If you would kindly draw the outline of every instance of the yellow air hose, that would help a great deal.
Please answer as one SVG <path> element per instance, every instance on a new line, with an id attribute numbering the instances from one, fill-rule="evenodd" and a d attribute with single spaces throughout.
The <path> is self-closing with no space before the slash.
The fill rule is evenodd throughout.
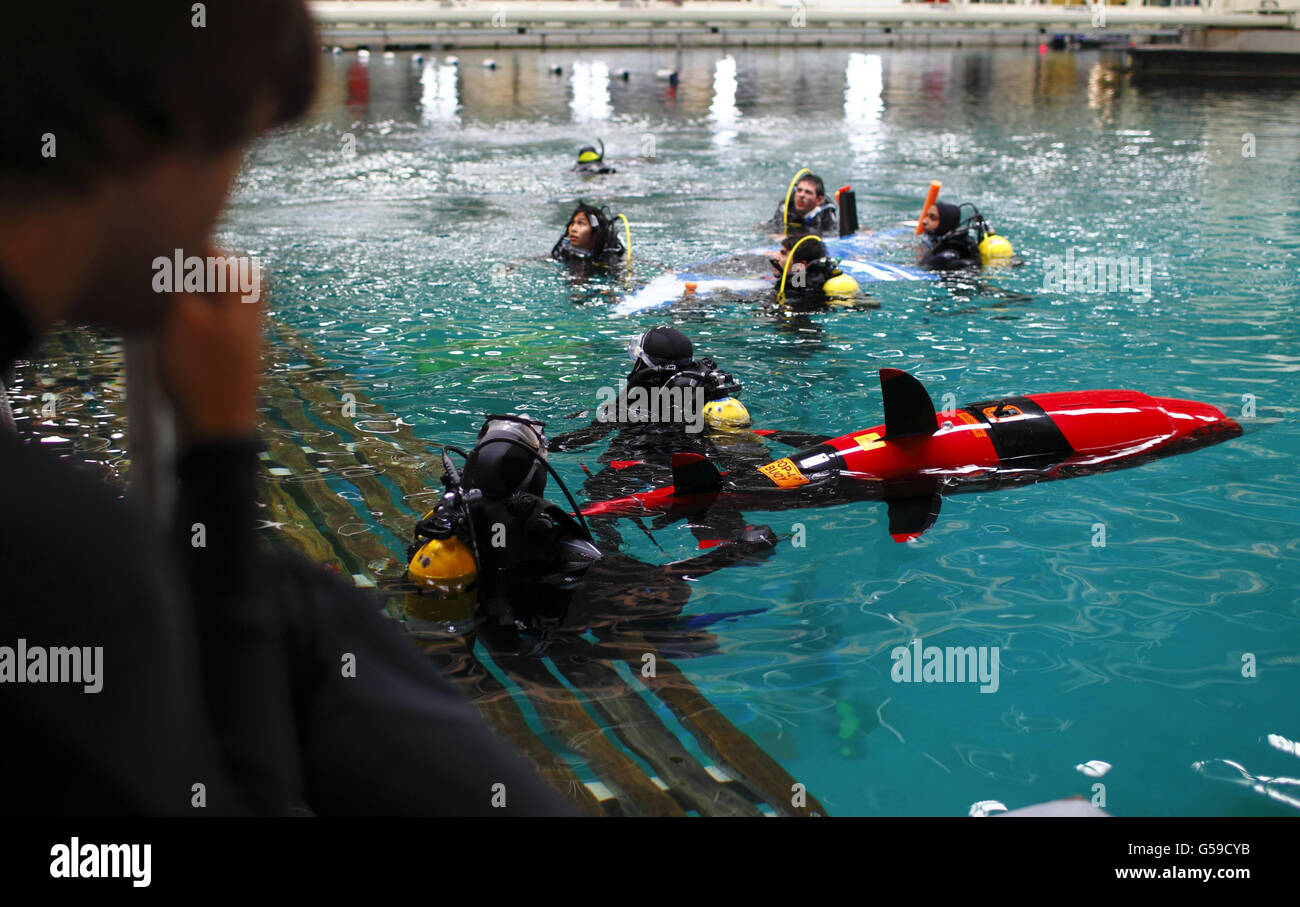
<path id="1" fill-rule="evenodd" d="M 801 168 L 795 175 L 790 182 L 785 199 L 782 210 L 783 223 L 785 232 L 789 233 L 789 222 L 788 217 L 790 201 L 792 196 L 793 191 L 799 179 L 805 174 L 811 173 L 810 168 Z"/>
<path id="2" fill-rule="evenodd" d="M 785 289 L 787 277 L 791 266 L 794 261 L 795 252 L 804 242 L 819 238 L 813 235 L 809 235 L 798 240 L 790 250 L 782 274 L 778 294 L 778 304 L 784 304 L 785 300 Z"/>
<path id="3" fill-rule="evenodd" d="M 630 228 L 629 222 L 624 214 L 618 214 L 618 219 L 622 220 L 625 228 L 627 260 L 629 267 L 631 263 L 631 251 Z"/>

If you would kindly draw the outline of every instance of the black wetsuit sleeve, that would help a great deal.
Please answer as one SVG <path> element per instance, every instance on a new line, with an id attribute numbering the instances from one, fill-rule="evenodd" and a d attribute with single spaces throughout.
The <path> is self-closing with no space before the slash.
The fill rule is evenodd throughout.
<path id="1" fill-rule="evenodd" d="M 187 451 L 176 463 L 179 487 L 173 536 L 195 607 L 201 650 L 201 668 L 208 709 L 225 750 L 226 759 L 250 798 L 253 809 L 260 814 L 284 814 L 300 789 L 291 697 L 281 609 L 266 595 L 264 564 L 258 552 L 255 532 L 256 504 L 256 456 L 262 445 L 253 437 L 206 442 Z"/>
<path id="2" fill-rule="evenodd" d="M 697 578 L 728 567 L 765 560 L 773 554 L 778 541 L 775 535 L 769 527 L 743 527 L 743 517 L 740 521 L 741 528 L 733 539 L 710 549 L 707 553 L 692 558 L 663 565 L 661 569 L 665 576 L 673 578 Z"/>
<path id="3" fill-rule="evenodd" d="M 615 428 L 615 423 L 608 421 L 601 421 L 597 420 L 587 427 L 560 434 L 549 440 L 547 446 L 549 452 L 562 452 L 578 450 L 595 443 L 607 436 Z"/>
<path id="4" fill-rule="evenodd" d="M 801 450 L 822 444 L 829 440 L 831 436 L 788 430 L 776 430 L 765 433 L 762 437 Z"/>

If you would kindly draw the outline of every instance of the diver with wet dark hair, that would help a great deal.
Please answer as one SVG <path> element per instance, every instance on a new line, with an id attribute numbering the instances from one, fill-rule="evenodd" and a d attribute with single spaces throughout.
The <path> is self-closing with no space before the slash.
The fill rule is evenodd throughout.
<path id="1" fill-rule="evenodd" d="M 592 624 L 677 617 L 690 594 L 685 576 L 696 577 L 727 566 L 768 557 L 777 539 L 768 527 L 744 527 L 734 539 L 722 540 L 705 555 L 669 565 L 645 564 L 596 545 L 576 502 L 547 460 L 545 424 L 527 416 L 489 415 L 480 429 L 476 446 L 468 453 L 453 447 L 443 448 L 443 494 L 437 505 L 416 524 L 408 553 L 408 577 L 419 593 L 406 604 L 407 624 L 417 631 L 430 626 L 459 634 L 480 625 L 538 634 L 564 629 L 588 630 Z M 567 511 L 544 498 L 548 473 L 554 476 L 573 511 Z M 457 469 L 448 452 L 457 453 L 466 459 L 463 472 Z M 607 614 L 611 602 L 623 604 Z"/>
<path id="2" fill-rule="evenodd" d="M 593 268 L 612 268 L 623 264 L 628 256 L 628 249 L 619 233 L 616 222 L 621 219 L 626 233 L 626 217 L 612 215 L 607 209 L 579 202 L 568 222 L 565 232 L 552 248 L 550 257 L 583 271 Z"/>
<path id="3" fill-rule="evenodd" d="M 590 145 L 584 146 L 579 150 L 577 161 L 571 169 L 575 172 L 586 175 L 601 175 L 617 173 L 616 169 L 607 165 L 604 160 L 605 150 L 603 140 L 597 139 L 600 146 L 599 150 Z"/>
<path id="4" fill-rule="evenodd" d="M 937 201 L 926 210 L 922 223 L 924 248 L 918 261 L 922 267 L 939 271 L 951 271 L 977 267 L 998 260 L 1006 260 L 1012 257 L 1012 245 L 1003 237 L 995 233 L 978 209 L 970 202 L 959 205 Z M 963 208 L 969 208 L 972 213 L 963 216 Z"/>
<path id="5" fill-rule="evenodd" d="M 829 257 L 825 245 L 815 233 L 800 231 L 786 236 L 774 256 L 769 260 L 777 279 L 777 301 L 795 308 L 827 308 L 831 299 L 850 302 L 860 296 L 860 287 L 854 279 L 844 274 L 839 267 L 839 260 Z"/>
<path id="6" fill-rule="evenodd" d="M 826 198 L 824 182 L 818 175 L 803 172 L 787 194 L 787 198 L 777 209 L 769 225 L 773 231 L 783 233 L 800 230 L 822 234 L 837 233 L 839 226 L 838 210 L 834 202 Z"/>

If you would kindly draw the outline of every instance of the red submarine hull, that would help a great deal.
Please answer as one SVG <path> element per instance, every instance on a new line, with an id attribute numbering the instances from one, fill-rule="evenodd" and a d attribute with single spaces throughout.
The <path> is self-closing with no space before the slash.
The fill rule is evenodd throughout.
<path id="1" fill-rule="evenodd" d="M 1241 425 L 1210 404 L 1121 389 L 1035 394 L 980 402 L 937 414 L 924 387 L 912 376 L 893 368 L 880 371 L 887 423 L 823 441 L 799 452 L 751 469 L 722 474 L 705 458 L 696 454 L 678 454 L 673 459 L 674 485 L 587 506 L 582 513 L 590 517 L 699 513 L 716 508 L 778 510 L 864 500 L 887 500 L 890 505 L 890 533 L 899 542 L 922 534 L 938 517 L 940 494 L 985 491 L 999 487 L 1064 478 L 1138 465 L 1151 459 L 1185 452 L 1241 435 Z"/>

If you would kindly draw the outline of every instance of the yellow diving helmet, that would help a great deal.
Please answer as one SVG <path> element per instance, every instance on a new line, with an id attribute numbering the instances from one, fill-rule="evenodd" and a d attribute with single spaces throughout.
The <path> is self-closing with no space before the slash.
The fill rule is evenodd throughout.
<path id="1" fill-rule="evenodd" d="M 407 597 L 405 609 L 409 616 L 425 621 L 450 621 L 467 619 L 473 615 L 477 605 L 477 567 L 472 553 L 458 538 L 452 536 L 446 539 L 431 539 L 416 552 L 408 566 L 407 576 L 422 594 Z"/>
<path id="2" fill-rule="evenodd" d="M 857 281 L 849 275 L 839 273 L 826 280 L 823 286 L 823 291 L 829 301 L 850 301 L 856 298 L 860 292 L 860 287 Z"/>
<path id="3" fill-rule="evenodd" d="M 979 244 L 978 248 L 981 258 L 981 263 L 986 266 L 991 263 L 1009 260 L 1013 257 L 1014 253 L 1012 245 L 1005 237 L 989 232 Z"/>
<path id="4" fill-rule="evenodd" d="M 743 429 L 752 426 L 752 420 L 745 406 L 736 398 L 728 396 L 706 403 L 703 409 L 703 413 L 706 424 L 712 429 L 723 431 Z"/>

